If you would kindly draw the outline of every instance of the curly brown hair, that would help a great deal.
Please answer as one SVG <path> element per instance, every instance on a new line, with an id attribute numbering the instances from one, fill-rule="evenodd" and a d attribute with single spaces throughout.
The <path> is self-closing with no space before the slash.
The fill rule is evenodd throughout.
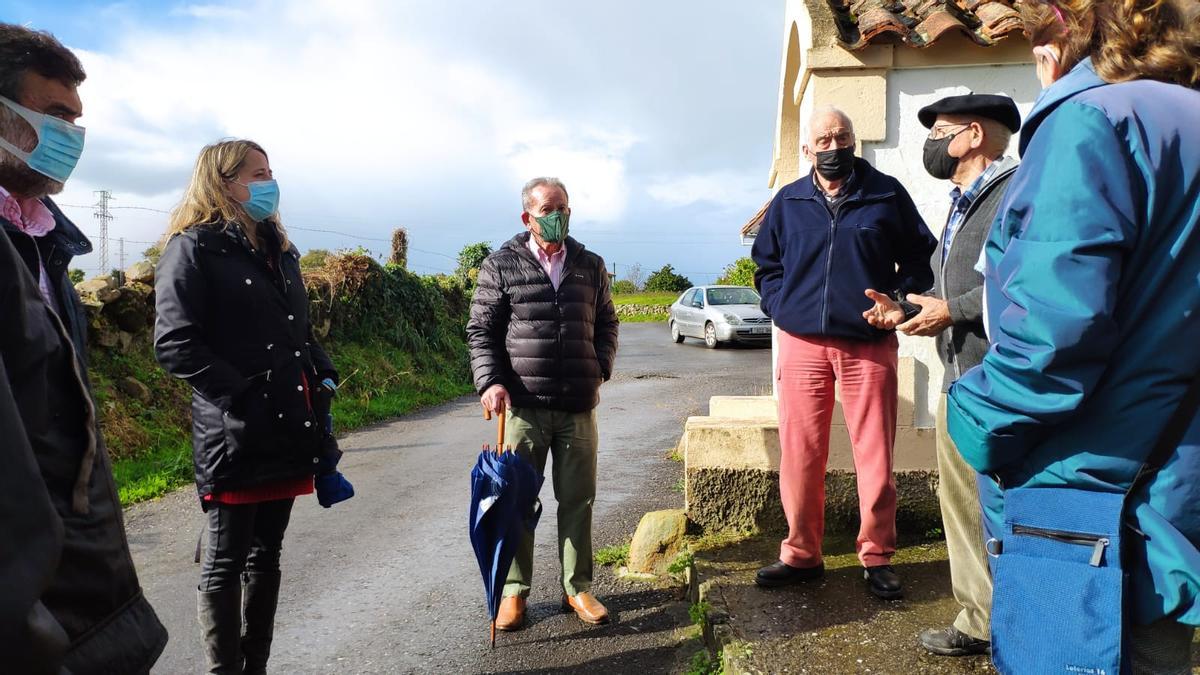
<path id="1" fill-rule="evenodd" d="M 1021 5 L 1026 34 L 1034 46 L 1052 44 L 1062 49 L 1060 64 L 1064 73 L 1089 56 L 1097 73 L 1104 80 L 1111 83 L 1140 79 L 1153 79 L 1195 88 L 1200 87 L 1200 23 L 1196 19 L 1196 9 L 1184 3 L 1195 4 L 1193 0 L 1028 0 Z"/>

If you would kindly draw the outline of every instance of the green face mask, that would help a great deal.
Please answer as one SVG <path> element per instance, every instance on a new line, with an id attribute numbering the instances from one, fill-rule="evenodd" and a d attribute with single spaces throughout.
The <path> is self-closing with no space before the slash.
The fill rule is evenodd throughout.
<path id="1" fill-rule="evenodd" d="M 541 217 L 533 216 L 534 220 L 540 225 L 540 235 L 543 240 L 548 243 L 560 243 L 564 241 L 567 235 L 569 224 L 569 213 L 562 211 L 556 211 Z"/>

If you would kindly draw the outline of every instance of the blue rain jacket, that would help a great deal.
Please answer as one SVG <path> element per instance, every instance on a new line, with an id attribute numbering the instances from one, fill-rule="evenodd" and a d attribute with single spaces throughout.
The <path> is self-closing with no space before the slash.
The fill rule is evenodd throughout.
<path id="1" fill-rule="evenodd" d="M 999 479 L 1002 487 L 1072 487 L 1105 492 L 1125 492 L 1200 366 L 1200 120 L 1200 91 L 1149 80 L 1106 84 L 1086 60 L 1041 94 L 1021 133 L 1022 162 L 999 210 L 986 246 L 985 285 L 992 344 L 982 363 L 959 380 L 949 392 L 948 430 L 968 464 Z M 1131 537 L 1131 605 L 1135 622 L 1144 624 L 1164 617 L 1200 626 L 1200 419 L 1196 420 L 1160 473 L 1130 501 L 1133 523 L 1146 537 Z M 1001 530 L 1000 503 L 984 504 L 992 531 Z"/>

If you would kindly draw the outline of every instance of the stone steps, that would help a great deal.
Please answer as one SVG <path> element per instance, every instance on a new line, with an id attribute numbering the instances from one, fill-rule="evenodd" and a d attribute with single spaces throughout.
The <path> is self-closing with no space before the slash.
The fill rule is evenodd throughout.
<path id="1" fill-rule="evenodd" d="M 773 397 L 728 396 L 710 399 L 710 416 L 691 417 L 686 422 L 680 450 L 684 458 L 686 508 L 689 519 L 710 531 L 778 531 L 784 527 L 778 489 L 780 453 L 777 408 Z M 894 461 L 898 494 L 898 521 L 905 530 L 921 531 L 941 525 L 936 496 L 937 472 L 934 429 L 915 426 L 917 392 L 914 359 L 901 358 L 899 372 L 900 391 Z M 854 476 L 853 449 L 839 402 L 833 411 L 826 482 L 826 529 L 856 529 L 858 508 Z"/>

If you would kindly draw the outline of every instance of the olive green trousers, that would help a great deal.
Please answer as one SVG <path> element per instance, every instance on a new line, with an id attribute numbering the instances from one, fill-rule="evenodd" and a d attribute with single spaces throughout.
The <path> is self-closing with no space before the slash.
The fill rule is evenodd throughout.
<path id="1" fill-rule="evenodd" d="M 593 577 L 592 512 L 596 489 L 598 433 L 595 411 L 577 413 L 537 408 L 521 408 L 508 410 L 504 442 L 530 462 L 540 475 L 544 475 L 547 458 L 552 456 L 552 485 L 557 502 L 558 550 L 561 563 L 561 581 L 564 592 L 572 596 L 590 589 Z M 527 597 L 531 589 L 534 545 L 534 535 L 526 533 L 519 544 L 516 556 L 507 577 L 503 595 Z"/>

